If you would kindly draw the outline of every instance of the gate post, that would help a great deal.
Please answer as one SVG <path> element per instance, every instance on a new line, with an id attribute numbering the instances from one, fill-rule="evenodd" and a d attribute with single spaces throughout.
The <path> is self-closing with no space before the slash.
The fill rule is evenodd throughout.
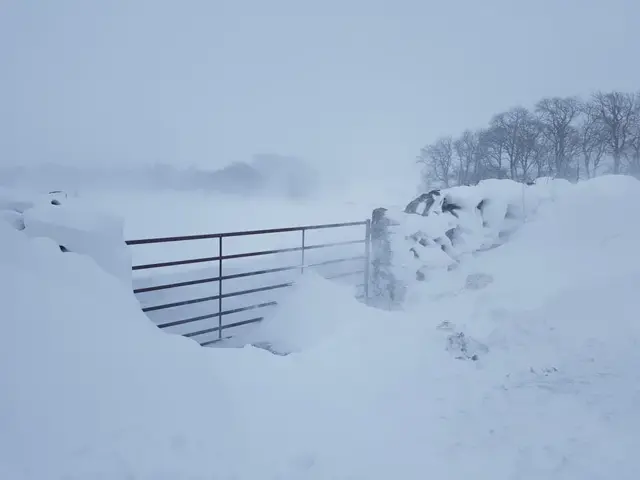
<path id="1" fill-rule="evenodd" d="M 372 281 L 373 295 L 377 301 L 385 301 L 389 309 L 399 298 L 399 287 L 398 282 L 393 272 L 393 265 L 390 233 L 389 228 L 393 223 L 386 216 L 387 208 L 378 208 L 372 211 L 371 227 L 372 261 Z"/>
<path id="2" fill-rule="evenodd" d="M 223 248 L 222 246 L 223 240 L 222 234 L 219 238 L 219 265 L 218 263 L 219 276 L 218 309 L 219 307 L 218 318 L 218 339 L 221 340 L 222 338 L 222 296 L 223 292 L 222 285 L 223 270 L 222 266 Z"/>
<path id="3" fill-rule="evenodd" d="M 305 264 L 305 228 L 301 228 L 301 238 L 302 236 L 301 246 L 302 250 L 301 251 L 301 274 L 304 274 Z"/>
<path id="4" fill-rule="evenodd" d="M 365 256 L 364 279 L 364 296 L 365 304 L 369 303 L 370 276 L 371 258 L 371 219 L 367 219 L 365 229 Z"/>

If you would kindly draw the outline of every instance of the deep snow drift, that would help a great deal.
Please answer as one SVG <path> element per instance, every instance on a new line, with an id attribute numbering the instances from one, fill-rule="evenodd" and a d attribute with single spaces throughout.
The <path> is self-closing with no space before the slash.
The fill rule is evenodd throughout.
<path id="1" fill-rule="evenodd" d="M 626 177 L 606 177 L 568 187 L 537 209 L 501 247 L 466 257 L 455 270 L 434 272 L 429 282 L 415 283 L 400 313 L 368 308 L 326 281 L 307 274 L 261 328 L 266 336 L 295 353 L 278 357 L 258 348 L 204 349 L 187 339 L 161 333 L 145 318 L 127 285 L 84 254 L 63 253 L 52 239 L 30 238 L 16 228 L 15 215 L 3 214 L 0 223 L 0 296 L 2 331 L 0 338 L 0 477 L 15 479 L 328 479 L 469 479 L 637 479 L 635 452 L 639 445 L 640 356 L 639 295 L 640 182 Z M 483 275 L 487 282 L 468 282 Z"/>

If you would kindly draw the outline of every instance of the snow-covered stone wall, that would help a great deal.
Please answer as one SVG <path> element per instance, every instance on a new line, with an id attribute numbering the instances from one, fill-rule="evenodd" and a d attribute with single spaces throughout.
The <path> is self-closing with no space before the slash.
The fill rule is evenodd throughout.
<path id="1" fill-rule="evenodd" d="M 534 214 L 542 203 L 551 201 L 569 188 L 571 184 L 564 180 L 542 178 L 531 184 L 523 184 L 508 180 L 486 180 L 475 186 L 465 186 L 427 192 L 410 201 L 403 211 L 381 208 L 374 210 L 372 217 L 372 269 L 371 290 L 374 303 L 391 307 L 401 304 L 408 285 L 415 282 L 427 281 L 435 270 L 453 269 L 468 256 L 481 251 L 497 247 L 506 242 L 513 233 Z"/>

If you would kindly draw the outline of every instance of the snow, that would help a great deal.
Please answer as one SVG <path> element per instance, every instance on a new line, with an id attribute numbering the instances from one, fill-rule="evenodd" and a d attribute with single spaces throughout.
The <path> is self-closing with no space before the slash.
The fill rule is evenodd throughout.
<path id="1" fill-rule="evenodd" d="M 352 292 L 340 285 L 329 282 L 312 272 L 302 276 L 276 307 L 266 315 L 264 321 L 239 339 L 247 344 L 256 344 L 267 343 L 271 351 L 287 354 L 294 352 L 308 351 L 350 328 L 367 329 L 367 322 L 362 316 L 362 311 L 359 304 L 353 301 Z M 325 308 L 312 310 L 307 306 L 316 304 L 322 298 L 329 304 Z M 300 318 L 300 312 L 305 312 L 305 316 Z"/>
<path id="2" fill-rule="evenodd" d="M 17 230 L 21 230 L 31 238 L 47 238 L 55 241 L 57 245 L 67 251 L 88 256 L 105 271 L 114 275 L 130 287 L 131 283 L 131 253 L 127 248 L 123 238 L 124 223 L 122 218 L 95 208 L 85 206 L 75 199 L 68 199 L 56 191 L 49 194 L 36 193 L 28 190 L 2 187 L 0 191 L 0 218 Z"/>
<path id="3" fill-rule="evenodd" d="M 405 213 L 404 209 L 388 209 L 385 215 L 393 224 L 384 234 L 388 238 L 391 255 L 390 265 L 385 267 L 394 279 L 397 293 L 413 288 L 416 281 L 430 281 L 455 268 L 467 258 L 477 253 L 503 244 L 529 220 L 541 207 L 562 197 L 572 185 L 565 180 L 542 179 L 530 186 L 508 180 L 484 180 L 474 187 L 464 186 L 447 189 L 435 193 L 429 202 L 421 201 L 413 213 Z M 400 293 L 395 301 L 403 301 L 404 293 Z M 384 252 L 374 249 L 374 254 L 384 256 Z"/>
<path id="4" fill-rule="evenodd" d="M 194 341 L 159 331 L 142 313 L 129 287 L 87 255 L 60 252 L 56 228 L 47 228 L 36 238 L 0 219 L 0 477 L 14 480 L 107 479 L 421 479 L 430 477 L 453 479 L 636 479 L 635 452 L 639 445 L 640 357 L 639 292 L 640 183 L 630 178 L 609 176 L 570 186 L 554 182 L 527 187 L 522 209 L 522 187 L 497 184 L 459 192 L 460 202 L 491 195 L 500 213 L 521 198 L 517 226 L 492 224 L 492 235 L 506 227 L 511 233 L 500 247 L 459 256 L 456 270 L 435 268 L 428 282 L 413 282 L 401 311 L 384 311 L 359 303 L 347 289 L 312 274 L 305 275 L 252 335 L 282 356 L 257 347 L 202 349 Z M 82 238 L 85 230 L 116 232 L 107 217 L 54 217 L 35 196 L 31 203 L 5 195 L 0 210 L 13 211 L 18 203 L 53 225 L 74 226 L 66 233 Z M 475 231 L 486 240 L 486 230 Z"/>
<path id="5" fill-rule="evenodd" d="M 125 283 L 131 286 L 131 255 L 124 241 L 122 220 L 106 213 L 84 208 L 72 202 L 65 202 L 60 205 L 54 205 L 50 203 L 34 207 L 27 210 L 23 213 L 24 231 L 28 236 L 51 238 L 68 251 L 89 256 L 105 271 L 114 275 Z"/>
<path id="6" fill-rule="evenodd" d="M 23 190 L 11 189 L 4 187 L 0 187 L 0 211 L 8 211 L 21 213 L 35 205 L 35 200 L 30 192 L 27 192 Z"/>
<path id="7" fill-rule="evenodd" d="M 179 476 L 189 474 L 189 463 L 202 457 L 197 468 L 228 454 L 222 441 L 211 438 L 210 431 L 217 424 L 222 428 L 231 416 L 198 420 L 191 412 L 212 412 L 227 407 L 223 395 L 215 390 L 215 370 L 202 361 L 203 353 L 195 343 L 180 337 L 169 337 L 157 330 L 141 313 L 130 290 L 113 276 L 104 274 L 94 263 L 79 255 L 62 254 L 54 242 L 45 239 L 27 240 L 24 235 L 2 226 L 2 279 L 3 333 L 0 340 L 0 374 L 3 394 L 1 419 L 3 448 L 0 459 L 10 458 L 23 468 L 26 478 L 40 478 L 99 478 L 121 478 L 147 468 L 146 478 L 152 478 L 153 471 L 167 475 L 175 465 L 175 452 L 186 447 L 195 459 L 185 455 Z M 204 457 L 197 444 L 204 441 L 215 448 Z M 189 431 L 188 439 L 180 436 Z"/>

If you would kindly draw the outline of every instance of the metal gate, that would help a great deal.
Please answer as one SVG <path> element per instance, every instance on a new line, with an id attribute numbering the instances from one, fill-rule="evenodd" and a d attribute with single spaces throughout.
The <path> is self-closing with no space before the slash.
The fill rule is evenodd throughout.
<path id="1" fill-rule="evenodd" d="M 203 304 L 211 305 L 206 312 L 182 318 L 178 315 L 171 315 L 156 324 L 160 329 L 170 329 L 174 327 L 197 326 L 192 330 L 178 332 L 187 337 L 195 337 L 202 346 L 213 344 L 225 338 L 224 331 L 262 321 L 265 316 L 261 315 L 225 324 L 224 317 L 242 312 L 262 309 L 276 305 L 277 301 L 267 299 L 256 303 L 238 304 L 237 299 L 260 292 L 270 292 L 292 286 L 294 282 L 288 281 L 272 284 L 266 284 L 238 290 L 224 288 L 230 280 L 261 276 L 269 274 L 298 270 L 301 274 L 307 269 L 345 262 L 361 262 L 359 269 L 346 271 L 326 278 L 335 278 L 362 275 L 362 295 L 366 300 L 369 296 L 369 275 L 371 224 L 369 219 L 365 221 L 317 225 L 272 229 L 132 240 L 126 242 L 130 247 L 154 244 L 166 244 L 180 242 L 192 242 L 196 240 L 218 240 L 214 255 L 203 257 L 134 265 L 133 271 L 169 268 L 187 265 L 208 264 L 217 265 L 217 272 L 204 278 L 193 279 L 135 288 L 134 292 L 143 306 L 142 310 L 149 315 L 154 312 L 192 305 Z M 236 237 L 251 237 L 292 232 L 300 232 L 300 246 L 285 248 L 225 254 L 225 239 Z M 224 273 L 225 261 L 236 259 L 257 258 L 292 252 L 300 252 L 299 261 L 293 264 L 233 273 Z M 143 296 L 152 292 L 158 292 L 204 284 L 216 285 L 216 291 L 209 295 L 180 299 L 155 304 L 143 301 Z M 348 227 L 362 227 L 359 239 L 322 243 L 309 243 L 308 237 L 310 232 L 314 231 L 334 229 L 344 229 Z M 357 244 L 363 244 L 359 255 L 333 258 L 315 263 L 308 263 L 305 258 L 309 251 Z M 234 300 L 232 307 L 225 309 L 225 301 Z M 202 322 L 208 320 L 209 324 L 202 328 Z"/>

